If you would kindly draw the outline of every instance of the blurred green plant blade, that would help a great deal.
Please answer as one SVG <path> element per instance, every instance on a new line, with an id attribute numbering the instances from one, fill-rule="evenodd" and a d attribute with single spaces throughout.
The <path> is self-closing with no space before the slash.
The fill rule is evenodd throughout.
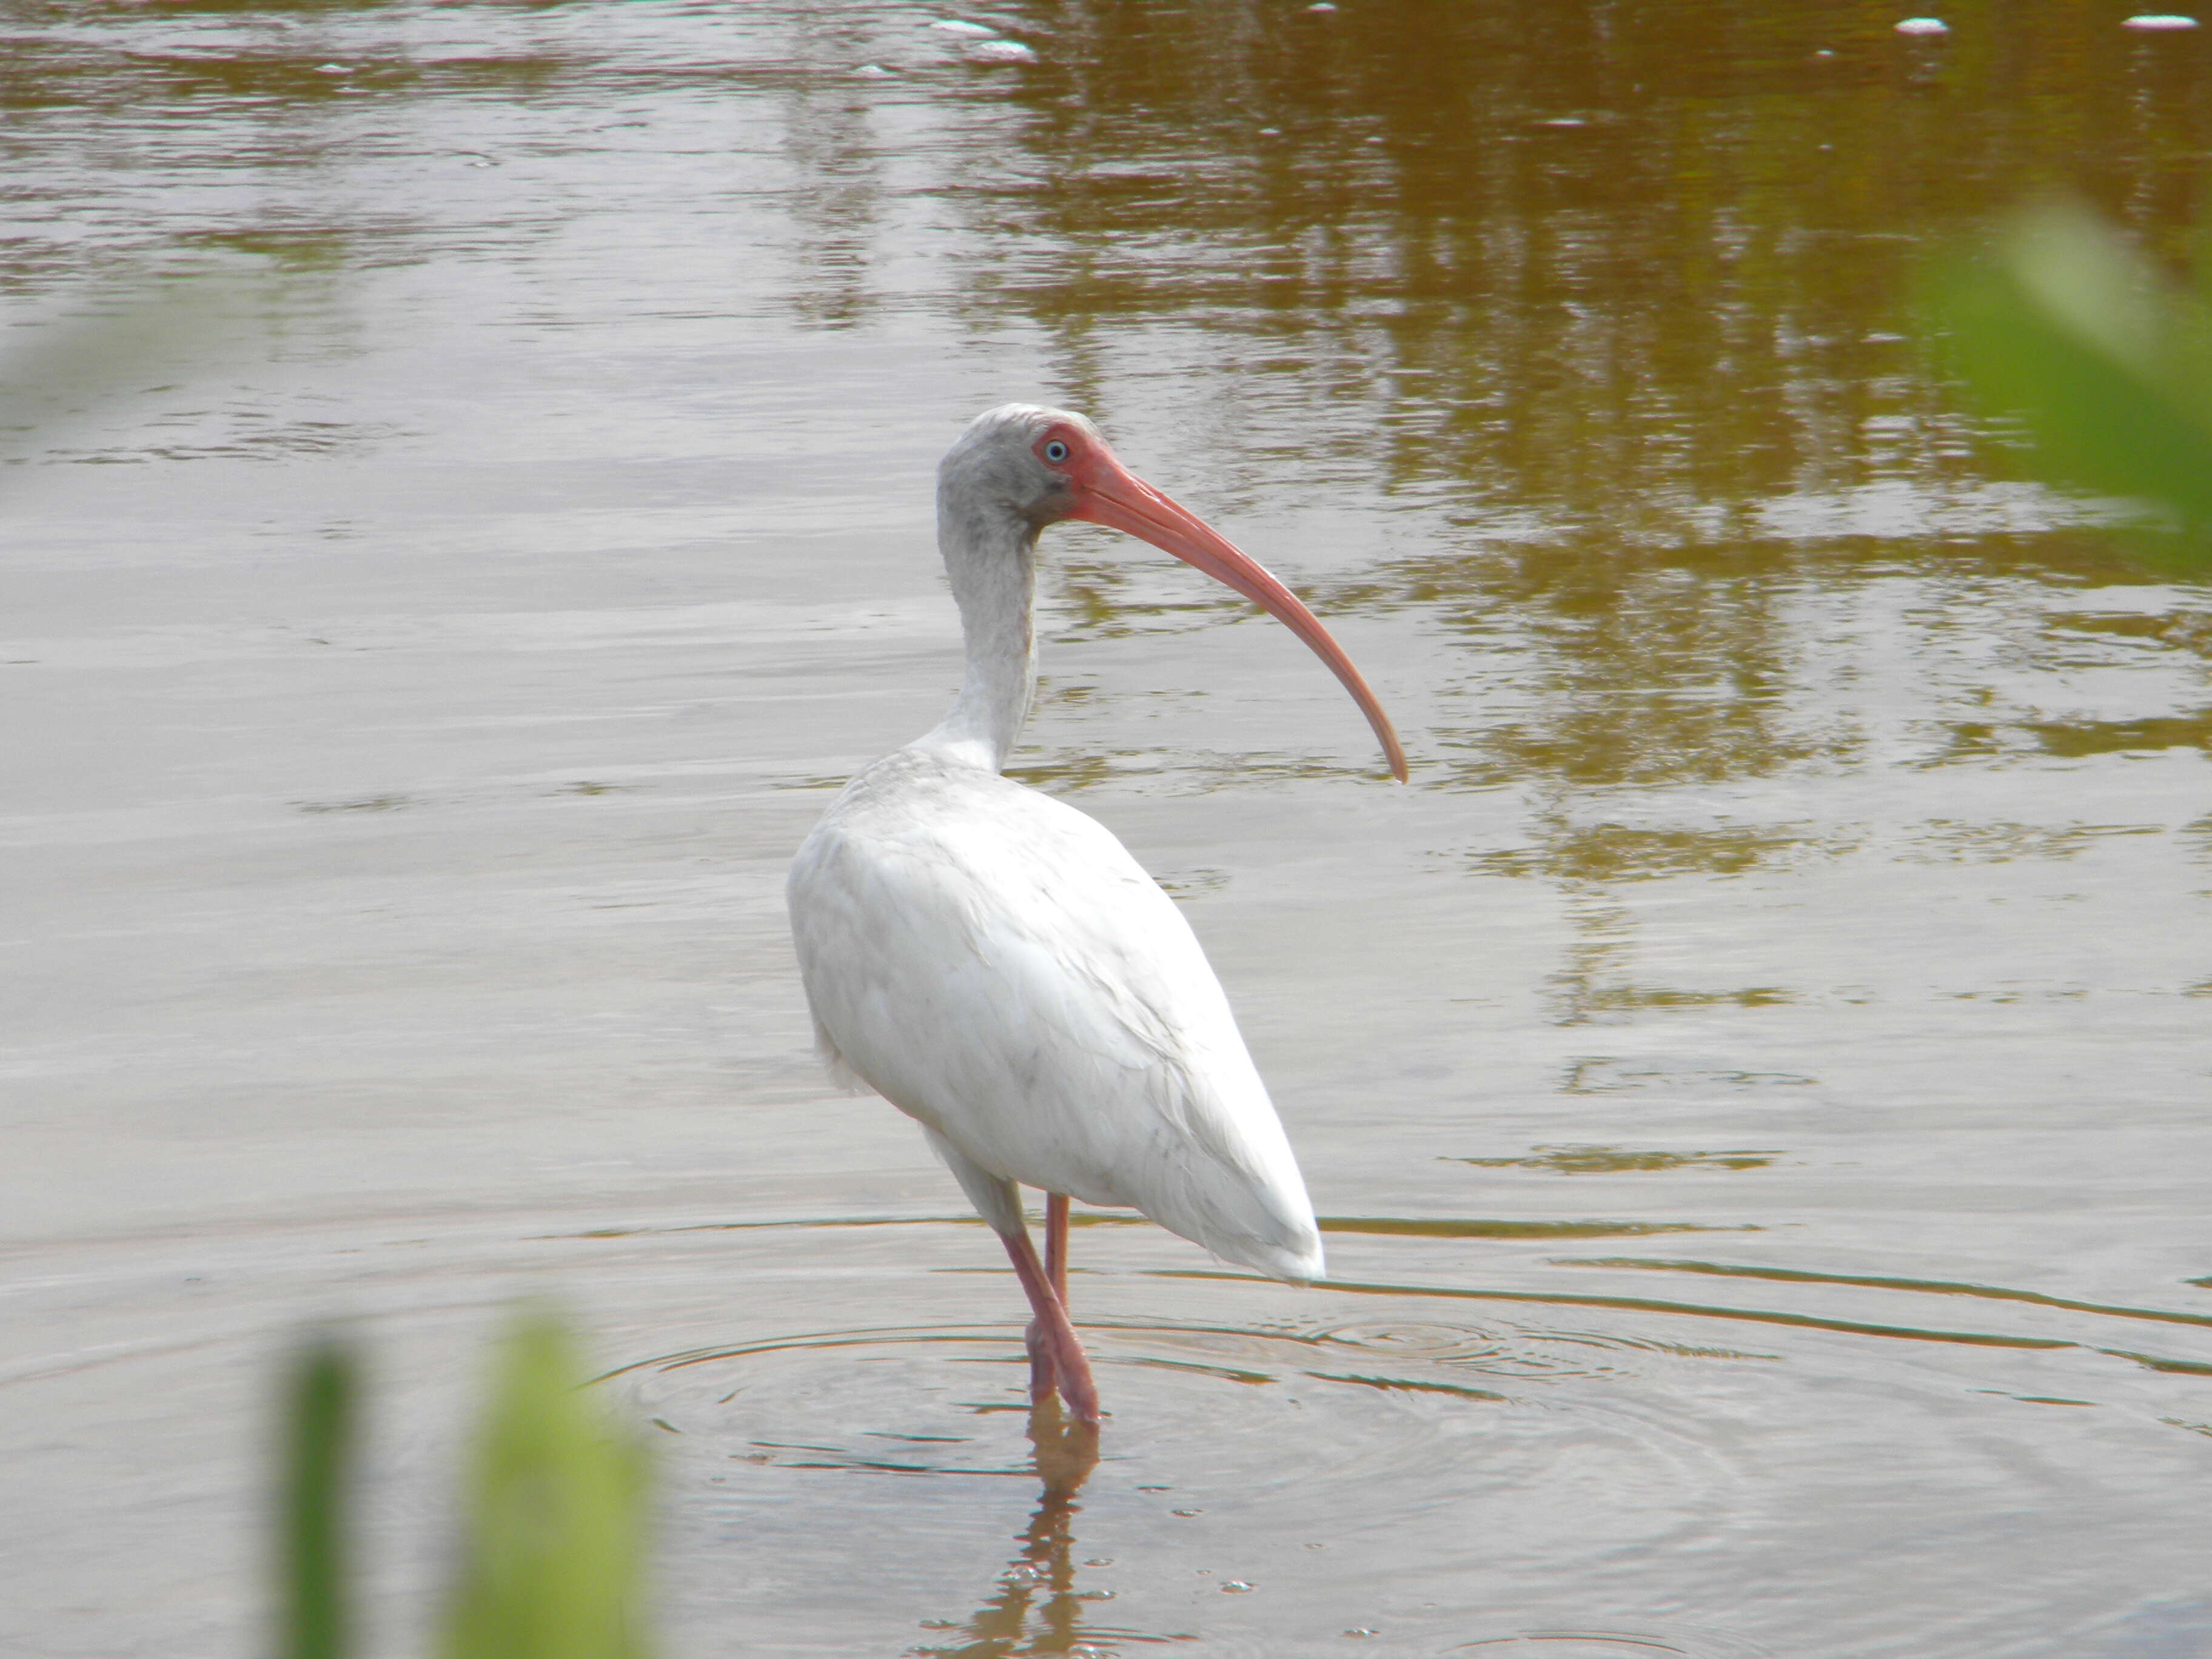
<path id="1" fill-rule="evenodd" d="M 1937 267 L 1927 283 L 1923 309 L 1947 345 L 1953 365 L 1984 413 L 2019 416 L 2034 443 L 2033 469 L 2053 479 L 2154 504 L 2176 517 L 2191 534 L 2171 555 L 2193 564 L 2212 563 L 2212 361 L 2202 307 L 2174 293 L 2117 234 L 2078 209 L 2047 208 L 2020 218 L 1983 258 L 1954 258 Z"/>
<path id="2" fill-rule="evenodd" d="M 491 1401 L 474 1449 L 459 1573 L 441 1650 L 443 1659 L 644 1659 L 650 1650 L 643 1633 L 643 1566 L 647 1473 L 642 1445 L 613 1432 L 583 1388 L 585 1377 L 559 1322 L 540 1311 L 523 1317 L 501 1347 Z"/>
<path id="3" fill-rule="evenodd" d="M 286 1440 L 277 1542 L 281 1628 L 278 1651 L 283 1659 L 343 1659 L 352 1646 L 349 1508 L 353 1480 L 360 1363 L 350 1347 L 333 1336 L 312 1341 L 295 1360 L 288 1384 L 285 1418 Z"/>

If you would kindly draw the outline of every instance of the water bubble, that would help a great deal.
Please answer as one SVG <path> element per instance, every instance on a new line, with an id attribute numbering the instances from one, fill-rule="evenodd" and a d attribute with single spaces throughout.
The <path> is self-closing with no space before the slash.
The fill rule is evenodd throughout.
<path id="1" fill-rule="evenodd" d="M 1899 21 L 1894 27 L 1895 33 L 1912 36 L 1936 36 L 1948 33 L 1948 27 L 1942 20 L 1932 17 L 1911 17 Z"/>
<path id="2" fill-rule="evenodd" d="M 1377 1632 L 1373 1627 L 1350 1627 L 1340 1633 L 1346 1638 L 1358 1638 L 1374 1637 Z"/>
<path id="3" fill-rule="evenodd" d="M 2142 31 L 2172 31 L 2193 29 L 2198 27 L 2197 20 L 2188 15 L 2163 14 L 2140 14 L 2124 20 L 2123 27 Z"/>
<path id="4" fill-rule="evenodd" d="M 969 49 L 966 55 L 971 62 L 987 64 L 1031 64 L 1037 61 L 1037 55 L 1031 48 L 1018 41 L 994 40 L 981 42 Z"/>
<path id="5" fill-rule="evenodd" d="M 1224 1594 L 1237 1594 L 1249 1593 L 1255 1588 L 1250 1582 L 1240 1580 L 1230 1580 L 1224 1582 L 1219 1588 Z"/>
<path id="6" fill-rule="evenodd" d="M 1193 1508 L 1189 1509 L 1176 1509 L 1171 1511 L 1175 1516 L 1185 1517 L 1194 1516 L 1203 1513 L 1202 1510 Z"/>
<path id="7" fill-rule="evenodd" d="M 1106 1567 L 1115 1565 L 1115 1559 L 1106 1557 L 1088 1558 L 1081 1564 L 1087 1567 Z"/>

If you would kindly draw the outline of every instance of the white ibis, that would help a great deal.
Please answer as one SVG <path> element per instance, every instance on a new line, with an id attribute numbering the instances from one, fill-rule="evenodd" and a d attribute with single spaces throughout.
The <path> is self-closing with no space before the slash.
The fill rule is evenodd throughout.
<path id="1" fill-rule="evenodd" d="M 1291 590 L 1210 526 L 1126 471 L 1088 419 L 1066 411 L 1011 403 L 976 417 L 939 466 L 939 540 L 963 625 L 967 661 L 960 694 L 939 726 L 852 779 L 797 853 L 787 888 L 794 940 L 821 1052 L 835 1076 L 872 1088 L 918 1121 L 979 1212 L 1001 1237 L 1035 1315 L 1029 1330 L 1032 1398 L 1042 1405 L 1056 1389 L 1079 1422 L 1097 1423 L 1097 1389 L 1066 1309 L 1067 1200 L 1133 1209 L 1229 1261 L 1285 1280 L 1310 1281 L 1325 1272 L 1318 1231 L 1297 1162 L 1219 986 L 1180 910 L 1106 829 L 1069 805 L 1000 775 L 1036 691 L 1034 610 L 1036 538 L 1048 523 L 1079 518 L 1137 536 L 1248 596 L 1298 634 L 1353 695 L 1401 781 L 1406 762 L 1389 719 L 1349 658 Z M 1018 1182 L 1047 1194 L 1047 1256 L 1041 1263 L 1026 1230 Z"/>

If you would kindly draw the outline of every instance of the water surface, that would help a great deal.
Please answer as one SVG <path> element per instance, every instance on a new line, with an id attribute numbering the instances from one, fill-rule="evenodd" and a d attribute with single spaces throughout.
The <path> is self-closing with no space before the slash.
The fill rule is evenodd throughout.
<path id="1" fill-rule="evenodd" d="M 2069 185 L 2182 264 L 2212 137 L 2204 39 L 2130 33 L 2107 5 L 1960 6 L 1931 40 L 1873 7 L 1140 3 L 432 5 L 6 4 L 0 99 L 1 493 L 1 1068 L 5 1094 L 0 1645 L 31 1655 L 237 1655 L 258 1641 L 258 1525 L 273 1363 L 305 1321 L 355 1318 L 379 1356 L 370 1536 L 379 1652 L 410 1651 L 442 1566 L 449 1459 L 498 1306 L 526 1289 L 558 1293 L 661 1453 L 664 1620 L 672 1654 L 1632 1656 L 2182 1656 L 2212 1647 L 2200 1498 L 2212 1467 L 2210 595 L 2129 564 L 2097 508 L 2021 482 L 1909 337 L 1914 261 L 2036 189 Z M 1252 1281 L 1157 1230 L 1099 1215 L 1077 1234 L 1077 1306 L 1114 1417 L 1086 1475 L 1022 1409 L 1018 1291 L 908 1123 L 817 1075 L 780 909 L 782 864 L 844 775 L 930 724 L 957 680 L 957 628 L 929 545 L 929 468 L 969 414 L 1013 396 L 1085 408 L 1135 466 L 1273 565 L 1328 618 L 1399 719 L 1414 775 L 1391 786 L 1357 714 L 1294 641 L 1180 566 L 1100 531 L 1053 532 L 1043 700 L 1015 769 L 1109 823 L 1185 904 L 1234 999 L 1326 1215 L 1333 1280 L 1309 1290 Z M 1034 64 L 975 64 L 955 15 L 1030 45 Z"/>

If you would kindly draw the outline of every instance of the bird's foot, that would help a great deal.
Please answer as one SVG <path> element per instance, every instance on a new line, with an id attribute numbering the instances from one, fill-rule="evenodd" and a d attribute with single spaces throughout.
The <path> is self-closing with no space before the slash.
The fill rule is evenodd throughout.
<path id="1" fill-rule="evenodd" d="M 1097 1391 L 1086 1354 L 1070 1326 L 1063 1325 L 1057 1332 L 1047 1329 L 1045 1348 L 1054 1387 L 1078 1423 L 1095 1426 L 1102 1417 Z"/>
<path id="2" fill-rule="evenodd" d="M 1097 1425 L 1101 1414 L 1089 1363 L 1062 1303 L 1051 1285 L 1024 1229 L 1002 1235 L 1002 1240 L 1036 1316 L 1026 1337 L 1030 1360 L 1033 1402 L 1056 1390 L 1079 1423 Z"/>

